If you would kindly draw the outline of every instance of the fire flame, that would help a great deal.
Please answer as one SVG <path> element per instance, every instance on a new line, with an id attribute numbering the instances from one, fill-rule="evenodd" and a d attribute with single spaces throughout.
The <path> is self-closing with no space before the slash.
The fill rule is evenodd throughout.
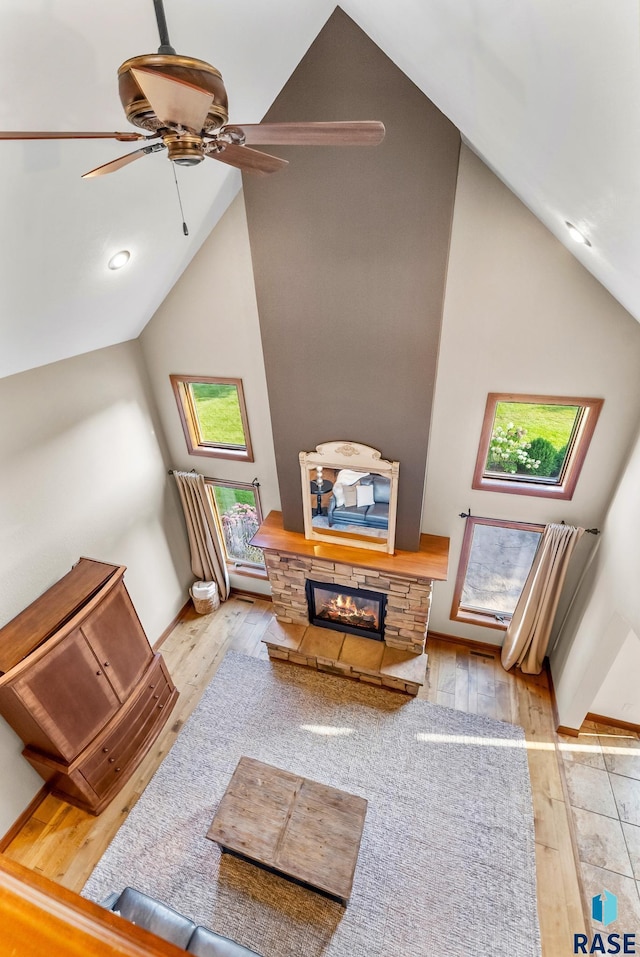
<path id="1" fill-rule="evenodd" d="M 340 610 L 350 614 L 357 614 L 359 610 L 352 596 L 340 595 L 337 598 L 332 600 L 331 604 L 335 603 L 335 606 Z"/>
<path id="2" fill-rule="evenodd" d="M 377 618 L 374 605 L 370 603 L 361 608 L 351 596 L 341 594 L 325 603 L 320 611 L 319 616 L 328 620 L 363 626 L 372 629 L 378 628 Z"/>

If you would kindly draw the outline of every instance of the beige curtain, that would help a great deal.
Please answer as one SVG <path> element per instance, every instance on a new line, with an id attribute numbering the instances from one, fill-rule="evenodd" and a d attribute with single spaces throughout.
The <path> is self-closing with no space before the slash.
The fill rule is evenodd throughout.
<path id="1" fill-rule="evenodd" d="M 221 600 L 225 600 L 228 596 L 230 588 L 227 568 L 212 507 L 203 476 L 192 472 L 173 472 L 176 481 L 185 517 L 191 554 L 191 568 L 198 581 L 216 581 Z"/>
<path id="2" fill-rule="evenodd" d="M 516 663 L 525 674 L 537 674 L 541 672 L 555 614 L 570 558 L 577 543 L 584 532 L 583 528 L 560 524 L 548 524 L 545 529 L 521 595 L 506 633 L 501 655 L 503 667 L 509 671 Z"/>

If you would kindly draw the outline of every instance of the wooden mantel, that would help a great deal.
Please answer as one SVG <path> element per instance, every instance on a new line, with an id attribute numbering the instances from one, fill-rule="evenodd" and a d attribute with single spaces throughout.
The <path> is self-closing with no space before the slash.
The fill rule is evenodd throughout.
<path id="1" fill-rule="evenodd" d="M 420 549 L 414 552 L 397 550 L 393 555 L 361 548 L 314 542 L 305 538 L 301 533 L 286 531 L 283 527 L 281 511 L 271 511 L 250 542 L 261 549 L 328 560 L 403 576 L 444 581 L 448 574 L 449 538 L 424 534 L 420 535 Z"/>

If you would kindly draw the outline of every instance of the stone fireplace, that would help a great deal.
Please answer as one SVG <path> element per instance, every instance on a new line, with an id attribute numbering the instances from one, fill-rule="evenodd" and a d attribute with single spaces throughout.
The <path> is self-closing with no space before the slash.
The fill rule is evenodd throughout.
<path id="1" fill-rule="evenodd" d="M 399 552 L 391 555 L 350 546 L 337 546 L 310 542 L 301 534 L 283 530 L 281 513 L 271 512 L 251 542 L 264 550 L 276 619 L 264 638 L 270 656 L 416 695 L 425 680 L 427 659 L 425 647 L 433 582 L 446 579 L 449 539 L 423 534 L 419 552 Z M 320 593 L 320 605 L 335 596 L 352 599 L 357 611 L 342 617 L 332 611 L 318 622 L 318 603 L 310 605 L 308 597 L 313 584 Z M 368 621 L 377 617 L 377 634 L 367 637 L 354 621 L 359 617 Z"/>
<path id="2" fill-rule="evenodd" d="M 304 555 L 265 550 L 265 557 L 276 616 L 282 622 L 310 625 L 306 588 L 307 580 L 339 586 L 366 594 L 370 592 L 384 593 L 387 597 L 383 639 L 387 645 L 419 654 L 424 652 L 431 599 L 432 579 L 423 579 L 355 564 L 356 560 L 368 561 L 372 565 L 375 553 L 349 548 L 349 563 Z M 383 556 L 388 563 L 395 556 Z M 331 552 L 332 546 L 326 546 L 323 551 Z"/>

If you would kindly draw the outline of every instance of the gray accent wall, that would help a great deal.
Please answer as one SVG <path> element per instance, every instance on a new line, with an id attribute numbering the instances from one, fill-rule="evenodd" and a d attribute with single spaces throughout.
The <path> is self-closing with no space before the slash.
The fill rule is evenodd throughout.
<path id="1" fill-rule="evenodd" d="M 377 447 L 385 458 L 401 462 L 396 547 L 413 551 L 418 547 L 431 413 L 460 144 L 459 131 L 339 8 L 335 10 L 266 116 L 265 121 L 359 119 L 380 119 L 388 129 L 384 143 L 374 148 L 269 148 L 291 162 L 286 170 L 267 177 L 244 176 L 244 189 L 283 517 L 287 530 L 303 531 L 302 506 L 298 453 L 327 441 L 345 439 Z"/>

